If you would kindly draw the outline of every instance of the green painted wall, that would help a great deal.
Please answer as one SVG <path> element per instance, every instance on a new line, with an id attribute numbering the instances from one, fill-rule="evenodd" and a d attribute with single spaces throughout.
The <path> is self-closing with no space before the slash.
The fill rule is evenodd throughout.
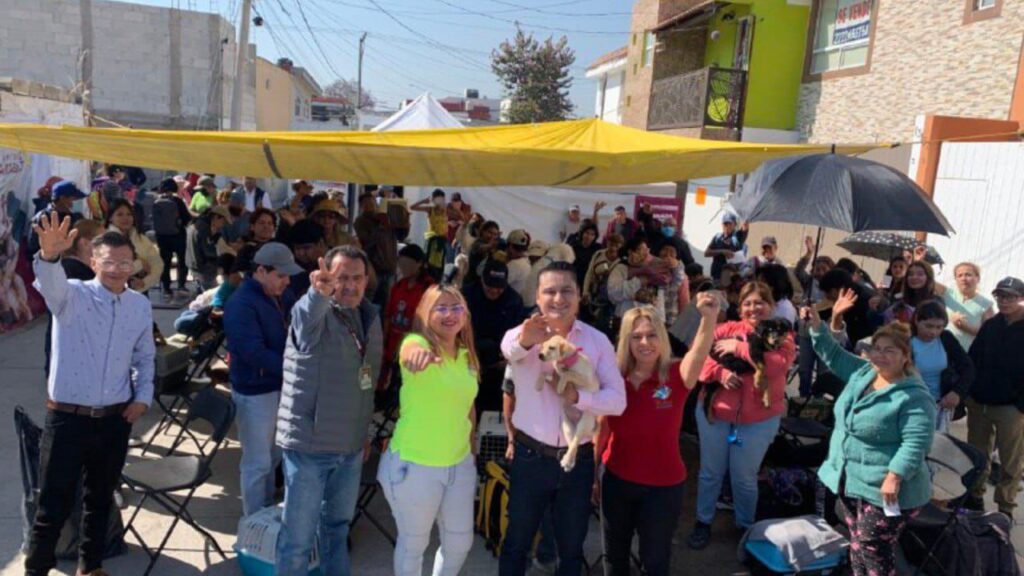
<path id="1" fill-rule="evenodd" d="M 802 78 L 810 7 L 787 4 L 787 0 L 735 0 L 720 9 L 709 24 L 704 64 L 732 68 L 738 19 L 751 14 L 755 19 L 748 78 L 744 125 L 751 127 L 790 130 L 794 129 L 800 86 Z M 713 41 L 710 35 L 713 30 L 719 31 L 719 37 Z M 722 20 L 729 13 L 736 15 L 733 20 Z"/>

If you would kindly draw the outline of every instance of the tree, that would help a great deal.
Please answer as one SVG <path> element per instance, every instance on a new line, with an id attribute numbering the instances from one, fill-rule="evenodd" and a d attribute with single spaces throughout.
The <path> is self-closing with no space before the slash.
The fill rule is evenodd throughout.
<path id="1" fill-rule="evenodd" d="M 356 80 L 338 79 L 333 82 L 324 88 L 324 94 L 331 97 L 344 98 L 349 102 L 354 110 L 357 102 L 357 84 Z M 362 91 L 362 100 L 361 104 L 363 109 L 374 109 L 377 103 L 376 99 L 365 87 Z"/>
<path id="2" fill-rule="evenodd" d="M 542 43 L 537 41 L 532 34 L 527 34 L 517 27 L 516 35 L 511 41 L 505 40 L 491 55 L 491 66 L 511 101 L 508 114 L 510 123 L 526 123 L 564 120 L 574 109 L 567 93 L 573 81 L 568 68 L 575 62 L 575 53 L 568 45 L 568 40 L 564 35 L 556 42 L 550 36 Z"/>

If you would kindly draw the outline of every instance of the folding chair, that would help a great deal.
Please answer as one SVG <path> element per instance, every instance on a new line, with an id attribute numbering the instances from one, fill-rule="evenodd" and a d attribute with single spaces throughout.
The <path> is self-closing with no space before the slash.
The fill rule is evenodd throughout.
<path id="1" fill-rule="evenodd" d="M 166 457 L 129 463 L 122 472 L 122 480 L 130 489 L 143 495 L 126 525 L 124 534 L 131 533 L 151 559 L 143 575 L 149 575 L 180 519 L 200 533 L 222 558 L 226 560 L 226 555 L 211 534 L 197 524 L 187 508 L 196 490 L 212 476 L 211 464 L 222 446 L 235 417 L 235 406 L 229 397 L 209 387 L 199 392 L 192 401 L 181 429 Z M 148 500 L 152 500 L 172 515 L 173 519 L 158 547 L 154 549 L 149 547 L 133 524 L 139 512 Z M 195 421 L 204 421 L 212 427 L 212 434 L 202 441 L 191 428 Z M 187 454 L 174 455 L 175 451 L 189 439 L 200 454 L 196 455 Z M 183 499 L 176 499 L 171 493 L 186 491 Z"/>
<path id="2" fill-rule="evenodd" d="M 396 544 L 396 538 L 379 519 L 377 519 L 369 509 L 370 505 L 380 491 L 380 486 L 377 480 L 377 473 L 381 457 L 380 451 L 371 446 L 371 453 L 369 459 L 363 463 L 359 495 L 357 500 L 356 511 L 350 524 L 350 528 L 355 526 L 359 519 L 364 516 L 394 547 Z"/>
<path id="3" fill-rule="evenodd" d="M 933 555 L 940 548 L 962 512 L 963 503 L 969 496 L 985 466 L 985 455 L 972 446 L 945 433 L 935 433 L 932 447 L 926 459 L 932 475 L 932 500 L 948 501 L 948 509 L 944 509 L 931 502 L 925 505 L 915 517 L 910 519 L 901 539 L 901 547 L 908 558 L 914 556 L 913 549 L 924 550 L 923 558 L 917 562 L 916 576 L 924 570 L 934 569 L 939 573 L 945 573 L 945 569 Z M 916 531 L 939 533 L 929 546 Z"/>
<path id="4" fill-rule="evenodd" d="M 212 385 L 211 381 L 202 375 L 215 358 L 219 357 L 218 352 L 226 339 L 222 330 L 215 330 L 212 335 L 191 340 L 196 344 L 190 353 L 189 368 L 180 380 L 176 379 L 170 382 L 157 382 L 157 388 L 154 392 L 153 401 L 163 414 L 142 449 L 141 454 L 145 455 L 152 447 L 157 437 L 162 433 L 169 433 L 172 425 L 184 426 L 178 414 L 182 408 L 190 405 L 193 396 Z M 172 398 L 168 404 L 165 397 Z"/>
<path id="5" fill-rule="evenodd" d="M 805 439 L 817 441 L 825 441 L 831 432 L 832 427 L 825 423 L 816 419 L 797 416 L 782 417 L 780 425 L 780 434 L 797 445 L 806 445 Z M 834 401 L 841 393 L 845 383 L 833 374 L 829 373 L 819 374 L 812 385 L 812 393 L 800 404 L 794 399 L 789 413 L 798 414 L 807 406 L 812 398 L 826 398 Z"/>

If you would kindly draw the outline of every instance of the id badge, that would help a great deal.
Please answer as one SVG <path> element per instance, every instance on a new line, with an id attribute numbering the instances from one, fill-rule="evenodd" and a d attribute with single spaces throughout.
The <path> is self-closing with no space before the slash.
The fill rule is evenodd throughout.
<path id="1" fill-rule="evenodd" d="M 360 385 L 360 389 L 365 391 L 371 389 L 372 387 L 371 371 L 369 366 L 365 365 L 360 368 L 360 375 L 359 379 Z"/>

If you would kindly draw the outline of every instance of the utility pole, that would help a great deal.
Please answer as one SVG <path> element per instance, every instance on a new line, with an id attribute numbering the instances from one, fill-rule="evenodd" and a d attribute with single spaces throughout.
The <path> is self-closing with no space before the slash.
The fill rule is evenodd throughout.
<path id="1" fill-rule="evenodd" d="M 231 108 L 231 129 L 236 131 L 241 130 L 243 99 L 243 88 L 245 84 L 245 73 L 247 69 L 247 62 L 252 0 L 243 0 L 239 38 L 237 46 L 237 54 L 235 74 L 232 93 Z"/>
<path id="2" fill-rule="evenodd" d="M 356 103 L 356 108 L 357 126 L 360 131 L 362 128 L 362 119 L 361 115 L 362 99 L 362 75 L 364 50 L 367 33 L 363 32 L 360 37 L 359 43 L 358 58 L 357 88 Z"/>

